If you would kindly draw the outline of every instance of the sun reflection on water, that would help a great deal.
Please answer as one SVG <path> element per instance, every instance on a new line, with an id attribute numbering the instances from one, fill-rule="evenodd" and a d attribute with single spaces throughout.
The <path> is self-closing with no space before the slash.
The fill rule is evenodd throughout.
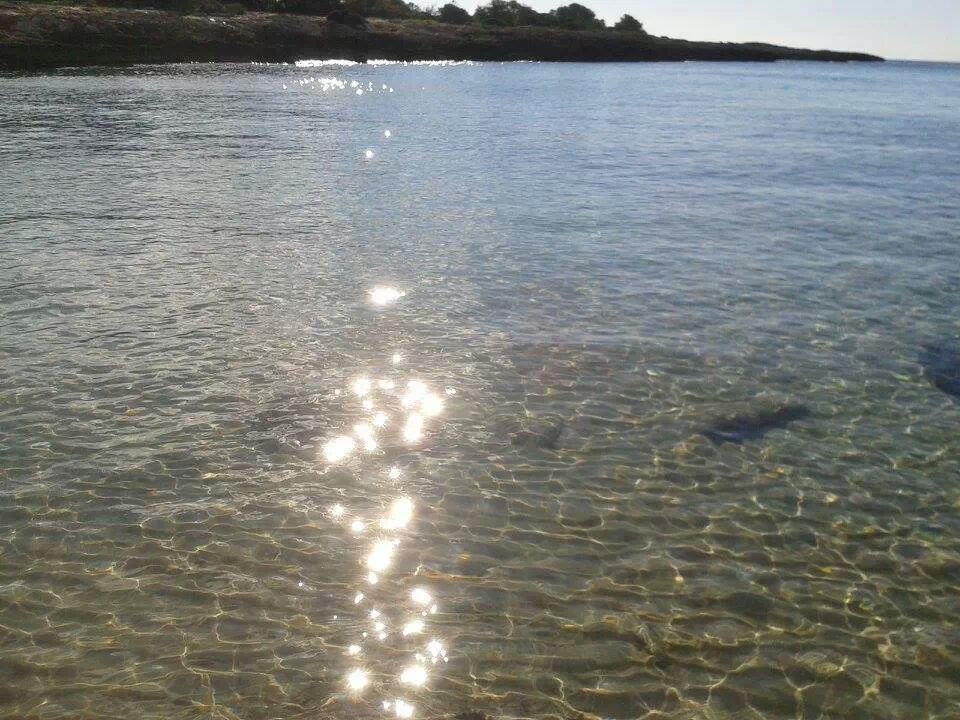
<path id="1" fill-rule="evenodd" d="M 365 377 L 359 377 L 352 383 L 352 389 L 355 394 L 362 397 L 366 395 L 371 391 L 372 384 L 369 378 Z"/>
<path id="2" fill-rule="evenodd" d="M 341 436 L 328 441 L 323 447 L 323 454 L 328 463 L 338 463 L 350 456 L 355 448 L 356 444 L 354 440 L 347 436 Z"/>
<path id="3" fill-rule="evenodd" d="M 356 668 L 348 673 L 347 678 L 347 686 L 350 691 L 357 693 L 362 692 L 369 684 L 369 676 L 367 672 L 360 668 Z"/>
<path id="4" fill-rule="evenodd" d="M 347 393 L 334 392 L 336 397 L 353 398 L 359 417 L 321 445 L 320 459 L 330 467 L 351 461 L 349 468 L 355 477 L 383 478 L 383 472 L 397 494 L 378 512 L 369 508 L 356 508 L 337 503 L 327 507 L 327 515 L 342 528 L 350 542 L 358 544 L 360 570 L 356 580 L 371 597 L 354 587 L 353 603 L 363 619 L 350 643 L 342 650 L 347 658 L 364 658 L 365 667 L 348 667 L 343 681 L 353 702 L 369 702 L 363 697 L 383 693 L 374 700 L 390 717 L 413 718 L 416 709 L 407 693 L 420 692 L 429 684 L 431 666 L 448 659 L 442 641 L 436 637 L 424 643 L 430 617 L 439 610 L 430 588 L 416 585 L 405 594 L 397 586 L 403 582 L 401 556 L 403 543 L 409 540 L 418 509 L 416 497 L 401 485 L 411 471 L 395 463 L 378 470 L 365 465 L 398 451 L 409 452 L 409 447 L 425 441 L 429 424 L 445 412 L 448 399 L 456 392 L 449 388 L 435 390 L 417 376 L 403 378 L 398 367 L 405 359 L 400 353 L 394 353 L 387 364 L 389 371 L 355 375 L 347 384 Z M 377 307 L 389 307 L 406 294 L 389 286 L 376 286 L 368 292 L 368 300 Z M 379 668 L 367 643 L 379 643 L 391 659 L 389 664 Z M 396 652 L 405 653 L 407 658 L 397 663 Z"/>
<path id="5" fill-rule="evenodd" d="M 410 685 L 416 687 L 420 687 L 426 684 L 428 677 L 426 668 L 419 664 L 415 664 L 404 669 L 401 673 L 399 679 L 402 684 Z"/>
<path id="6" fill-rule="evenodd" d="M 366 559 L 366 566 L 373 572 L 381 573 L 387 570 L 392 563 L 395 549 L 394 541 L 380 540 L 375 543 Z"/>
<path id="7" fill-rule="evenodd" d="M 414 713 L 414 707 L 402 699 L 397 699 L 394 703 L 396 717 L 403 719 L 411 718 Z"/>
<path id="8" fill-rule="evenodd" d="M 403 430 L 403 440 L 409 444 L 415 444 L 421 440 L 423 433 L 423 417 L 418 413 L 411 413 L 407 418 Z"/>
<path id="9" fill-rule="evenodd" d="M 372 289 L 369 293 L 369 298 L 372 303 L 377 306 L 386 306 L 391 304 L 404 297 L 406 293 L 395 288 L 386 286 L 379 286 Z"/>
<path id="10" fill-rule="evenodd" d="M 439 415 L 443 411 L 444 403 L 440 397 L 432 393 L 429 393 L 423 397 L 420 404 L 422 412 L 429 417 L 433 417 Z"/>
<path id="11" fill-rule="evenodd" d="M 418 619 L 409 622 L 404 625 L 401 632 L 403 636 L 415 635 L 423 632 L 425 625 L 423 621 Z"/>
<path id="12" fill-rule="evenodd" d="M 381 520 L 380 524 L 383 529 L 389 530 L 405 528 L 412 519 L 414 506 L 412 501 L 407 496 L 396 500 L 392 503 L 386 517 Z"/>
<path id="13" fill-rule="evenodd" d="M 423 588 L 418 587 L 411 591 L 411 600 L 418 605 L 426 605 L 430 603 L 432 599 L 432 597 L 428 591 Z"/>

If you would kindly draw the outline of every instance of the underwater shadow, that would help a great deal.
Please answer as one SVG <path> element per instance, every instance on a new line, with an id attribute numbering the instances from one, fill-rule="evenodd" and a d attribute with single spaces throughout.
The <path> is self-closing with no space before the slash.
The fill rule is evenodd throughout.
<path id="1" fill-rule="evenodd" d="M 763 439 L 770 431 L 785 428 L 792 422 L 803 419 L 811 415 L 810 408 L 801 404 L 788 404 L 774 410 L 764 410 L 718 419 L 699 433 L 718 445 L 726 443 L 742 444 L 746 442 Z"/>

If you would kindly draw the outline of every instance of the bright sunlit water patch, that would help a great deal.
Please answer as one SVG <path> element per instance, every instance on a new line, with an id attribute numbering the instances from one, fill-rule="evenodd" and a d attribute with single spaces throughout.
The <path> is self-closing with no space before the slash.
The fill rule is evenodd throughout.
<path id="1" fill-rule="evenodd" d="M 415 635 L 423 632 L 425 625 L 423 621 L 419 619 L 411 620 L 403 626 L 401 631 L 403 636 Z"/>
<path id="2" fill-rule="evenodd" d="M 426 668 L 418 664 L 404 668 L 399 677 L 400 683 L 416 687 L 421 687 L 427 683 L 428 675 Z"/>
<path id="3" fill-rule="evenodd" d="M 358 668 L 352 670 L 347 674 L 346 681 L 347 686 L 350 691 L 355 693 L 359 693 L 366 689 L 370 683 L 368 671 Z"/>
<path id="4" fill-rule="evenodd" d="M 306 59 L 296 61 L 294 66 L 303 68 L 310 67 L 322 67 L 326 66 L 335 67 L 349 67 L 356 66 L 358 62 L 346 59 Z"/>
<path id="5" fill-rule="evenodd" d="M 370 303 L 381 307 L 389 305 L 404 297 L 406 293 L 395 288 L 387 286 L 377 286 L 369 292 Z"/>
<path id="6" fill-rule="evenodd" d="M 444 401 L 438 396 L 432 393 L 428 393 L 422 398 L 420 404 L 421 410 L 426 416 L 431 417 L 439 415 L 443 411 L 444 405 Z"/>
<path id="7" fill-rule="evenodd" d="M 352 437 L 344 436 L 340 436 L 328 441 L 323 447 L 323 455 L 325 460 L 330 463 L 338 463 L 348 458 L 354 451 L 356 444 Z"/>
<path id="8" fill-rule="evenodd" d="M 445 67 L 468 66 L 481 65 L 475 61 L 463 60 L 424 60 L 402 61 L 382 59 L 371 59 L 366 61 L 366 64 L 374 67 L 395 65 L 406 66 Z"/>
<path id="9" fill-rule="evenodd" d="M 428 605 L 432 600 L 432 596 L 426 589 L 418 587 L 413 589 L 411 592 L 411 600 L 418 605 Z"/>
<path id="10" fill-rule="evenodd" d="M 422 416 L 417 413 L 411 413 L 407 418 L 404 424 L 402 434 L 404 442 L 411 444 L 416 444 L 423 438 L 424 420 Z"/>
<path id="11" fill-rule="evenodd" d="M 426 649 L 433 663 L 440 661 L 447 662 L 447 653 L 442 643 L 438 640 L 434 639 L 429 642 Z"/>
<path id="12" fill-rule="evenodd" d="M 407 720 L 413 717 L 414 709 L 413 705 L 412 705 L 405 700 L 398 699 L 393 702 L 394 714 L 401 720 Z"/>
<path id="13" fill-rule="evenodd" d="M 376 647 L 389 648 L 399 640 L 408 643 L 428 631 L 428 619 L 438 611 L 432 592 L 421 586 L 410 589 L 407 602 L 396 591 L 403 574 L 395 572 L 403 546 L 401 535 L 412 529 L 415 517 L 416 503 L 411 495 L 403 494 L 392 499 L 382 511 L 377 526 L 381 536 L 364 540 L 371 523 L 356 515 L 346 523 L 351 535 L 360 546 L 362 571 L 356 578 L 372 596 L 368 598 L 364 591 L 355 590 L 352 604 L 366 615 L 365 629 L 359 630 L 345 651 L 347 656 L 364 655 L 369 668 L 353 668 L 347 675 L 346 683 L 351 693 L 358 696 L 370 685 L 370 670 L 377 667 L 378 653 L 361 643 L 377 643 Z M 340 460 L 353 453 L 357 444 L 361 447 L 373 442 L 389 423 L 388 411 L 407 410 L 399 438 L 404 443 L 422 441 L 426 423 L 444 410 L 444 401 L 419 377 L 402 379 L 400 393 L 394 392 L 399 384 L 392 379 L 360 373 L 349 382 L 349 393 L 334 396 L 360 399 L 360 419 L 351 425 L 355 445 L 351 446 L 345 441 L 352 436 L 339 435 L 324 445 L 327 460 Z M 410 661 L 395 677 L 398 684 L 412 688 L 424 688 L 428 678 L 427 666 L 447 659 L 438 640 L 431 640 L 426 647 L 405 648 Z M 381 700 L 383 707 L 398 717 L 413 716 L 413 706 L 401 699 Z M 404 475 L 399 466 L 390 465 L 379 470 L 391 481 L 399 484 Z M 401 297 L 403 293 L 371 293 L 371 299 L 384 306 Z M 348 516 L 346 507 L 337 502 L 327 513 L 336 521 Z M 371 472 L 368 463 L 379 462 L 375 459 L 361 465 L 360 473 Z M 411 613 L 404 619 L 392 618 L 393 612 Z"/>
<path id="14" fill-rule="evenodd" d="M 366 377 L 360 377 L 353 381 L 352 388 L 353 392 L 358 396 L 363 397 L 369 393 L 372 387 L 372 384 L 370 379 Z"/>
<path id="15" fill-rule="evenodd" d="M 413 516 L 414 506 L 413 501 L 409 498 L 404 497 L 396 500 L 392 503 L 386 516 L 381 521 L 381 528 L 388 530 L 393 530 L 406 528 L 410 522 Z"/>
<path id="16" fill-rule="evenodd" d="M 380 540 L 375 543 L 366 558 L 366 566 L 372 571 L 378 573 L 382 573 L 388 569 L 392 563 L 395 551 L 395 545 L 394 541 L 386 540 Z"/>

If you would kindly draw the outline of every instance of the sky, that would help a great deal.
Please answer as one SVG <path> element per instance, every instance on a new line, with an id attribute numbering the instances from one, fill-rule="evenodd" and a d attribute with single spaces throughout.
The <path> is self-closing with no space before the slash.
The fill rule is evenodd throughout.
<path id="1" fill-rule="evenodd" d="M 611 24 L 625 13 L 633 14 L 651 34 L 698 40 L 711 40 L 739 42 L 758 41 L 801 47 L 869 52 L 890 59 L 910 59 L 960 61 L 960 0 L 576 0 L 589 7 Z M 541 12 L 575 0 L 520 0 Z M 458 4 L 472 12 L 479 3 L 475 0 L 459 0 Z"/>

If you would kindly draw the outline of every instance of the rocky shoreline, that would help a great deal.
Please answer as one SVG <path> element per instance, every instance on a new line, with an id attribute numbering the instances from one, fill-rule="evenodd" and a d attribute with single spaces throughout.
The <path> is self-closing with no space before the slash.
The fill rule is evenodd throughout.
<path id="1" fill-rule="evenodd" d="M 696 42 L 664 38 L 635 32 L 562 30 L 538 27 L 493 28 L 475 25 L 458 26 L 423 20 L 372 20 L 358 27 L 315 17 L 254 12 L 231 16 L 194 16 L 163 11 L 0 3 L 0 70 L 38 70 L 69 66 L 116 65 L 204 61 L 235 62 L 288 62 L 308 58 L 416 60 L 669 61 L 765 61 L 788 60 L 835 61 L 882 61 L 880 57 L 859 53 L 803 50 L 756 43 L 743 44 Z"/>

